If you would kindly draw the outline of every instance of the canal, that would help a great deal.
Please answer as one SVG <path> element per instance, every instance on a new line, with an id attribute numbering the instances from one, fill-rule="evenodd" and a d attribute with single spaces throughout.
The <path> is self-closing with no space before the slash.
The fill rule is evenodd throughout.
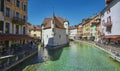
<path id="1" fill-rule="evenodd" d="M 38 55 L 36 55 L 22 63 L 17 67 L 15 68 L 18 68 L 13 70 L 15 71 L 21 71 L 19 70 L 28 71 L 120 71 L 120 63 L 110 58 L 108 54 L 105 52 L 99 49 L 94 46 L 90 45 L 85 42 L 71 42 L 69 47 L 63 48 L 52 50 L 43 49 L 45 50 L 43 52 L 42 49 L 40 49 Z"/>

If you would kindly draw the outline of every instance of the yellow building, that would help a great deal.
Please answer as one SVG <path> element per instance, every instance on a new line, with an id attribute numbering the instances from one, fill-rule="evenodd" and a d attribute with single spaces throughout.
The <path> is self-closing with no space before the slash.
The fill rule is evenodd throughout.
<path id="1" fill-rule="evenodd" d="M 1 21 L 1 18 L 0 21 L 0 44 L 4 45 L 11 47 L 11 45 L 16 44 L 14 43 L 18 43 L 22 44 L 27 43 L 27 41 L 30 37 L 26 35 L 26 26 L 28 15 L 27 10 L 28 4 L 28 0 L 0 0 L 2 4 L 0 4 L 1 5 L 0 8 L 0 17 L 1 15 L 3 16 Z"/>
<path id="2" fill-rule="evenodd" d="M 83 29 L 83 34 L 82 38 L 85 39 L 89 39 L 91 36 L 91 31 L 90 24 L 91 26 L 90 21 L 90 19 L 83 19 L 82 25 L 83 27 L 82 31 Z"/>
<path id="3" fill-rule="evenodd" d="M 101 28 L 100 19 L 100 15 L 97 15 L 92 19 L 91 24 L 91 29 L 92 37 L 95 37 L 95 40 L 93 41 L 98 41 L 101 36 Z"/>
<path id="4" fill-rule="evenodd" d="M 28 24 L 28 29 L 29 35 L 35 39 L 41 39 L 41 28 L 37 26 L 34 26 L 30 24 Z"/>
<path id="5" fill-rule="evenodd" d="M 83 26 L 82 24 L 83 28 L 83 38 L 90 40 L 91 40 L 95 41 L 93 40 L 97 41 L 100 34 L 100 28 L 101 30 L 100 25 L 100 16 L 99 15 L 95 15 L 87 19 L 84 19 L 83 22 Z"/>
<path id="6" fill-rule="evenodd" d="M 3 33 L 21 34 L 25 34 L 26 33 L 25 30 L 25 25 L 27 21 L 28 12 L 27 14 L 27 12 L 28 0 L 4 0 L 5 1 L 4 4 L 5 10 L 4 14 L 5 12 L 4 21 L 4 25 L 8 26 L 9 27 L 5 27 L 9 30 L 5 30 L 7 31 Z"/>

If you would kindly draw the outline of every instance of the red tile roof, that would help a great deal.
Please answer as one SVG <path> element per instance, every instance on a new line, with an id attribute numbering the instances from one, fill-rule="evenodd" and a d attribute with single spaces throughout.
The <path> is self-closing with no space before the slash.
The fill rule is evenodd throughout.
<path id="1" fill-rule="evenodd" d="M 49 18 L 45 18 L 43 22 L 44 27 L 47 28 L 51 28 L 51 20 L 53 19 Z"/>
<path id="2" fill-rule="evenodd" d="M 31 30 L 37 30 L 41 31 L 41 28 L 37 26 L 29 25 L 28 24 L 28 28 Z"/>
<path id="3" fill-rule="evenodd" d="M 58 28 L 65 29 L 64 24 L 65 21 L 69 22 L 68 21 L 60 17 L 55 17 L 53 14 L 52 18 L 45 18 L 43 22 L 44 28 L 51 28 L 51 20 L 54 20 L 55 24 L 55 27 Z"/>
<path id="4" fill-rule="evenodd" d="M 0 41 L 9 41 L 20 40 L 24 40 L 33 39 L 33 38 L 27 35 L 23 35 L 13 34 L 0 34 Z"/>
<path id="5" fill-rule="evenodd" d="M 77 26 L 69 26 L 69 30 L 77 29 Z"/>

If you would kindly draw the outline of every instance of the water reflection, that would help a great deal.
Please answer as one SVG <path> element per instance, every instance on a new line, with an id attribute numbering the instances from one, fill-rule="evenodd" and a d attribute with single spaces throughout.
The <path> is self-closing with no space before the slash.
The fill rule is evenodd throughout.
<path id="1" fill-rule="evenodd" d="M 72 42 L 71 44 L 70 42 L 70 47 L 66 48 L 65 47 L 63 51 L 63 48 L 62 48 L 51 50 L 44 48 L 46 49 L 41 48 L 39 49 L 38 56 L 31 58 L 26 61 L 17 68 L 17 70 L 12 70 L 15 71 L 19 71 L 19 68 L 27 63 L 28 63 L 30 64 L 26 65 L 28 67 L 25 67 L 23 71 L 120 71 L 120 64 L 117 62 L 116 62 L 110 58 L 108 54 L 91 45 L 84 43 Z M 43 62 L 44 61 L 46 62 Z M 30 62 L 32 63 L 29 63 Z M 42 62 L 44 63 L 41 63 Z"/>
<path id="2" fill-rule="evenodd" d="M 49 61 L 47 60 L 54 61 L 59 60 L 60 57 L 63 50 L 63 48 L 52 49 L 42 48 L 43 49 L 39 52 L 42 52 L 38 55 L 42 55 L 43 62 L 44 61 Z"/>

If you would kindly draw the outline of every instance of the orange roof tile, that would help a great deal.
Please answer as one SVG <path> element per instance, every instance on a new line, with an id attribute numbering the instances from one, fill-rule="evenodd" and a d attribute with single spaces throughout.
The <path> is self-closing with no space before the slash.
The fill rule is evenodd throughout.
<path id="1" fill-rule="evenodd" d="M 55 24 L 55 27 L 58 28 L 65 29 L 64 24 L 65 21 L 68 21 L 60 17 L 55 17 L 53 14 L 52 18 L 45 18 L 43 22 L 44 28 L 51 28 L 51 20 L 54 20 Z"/>

